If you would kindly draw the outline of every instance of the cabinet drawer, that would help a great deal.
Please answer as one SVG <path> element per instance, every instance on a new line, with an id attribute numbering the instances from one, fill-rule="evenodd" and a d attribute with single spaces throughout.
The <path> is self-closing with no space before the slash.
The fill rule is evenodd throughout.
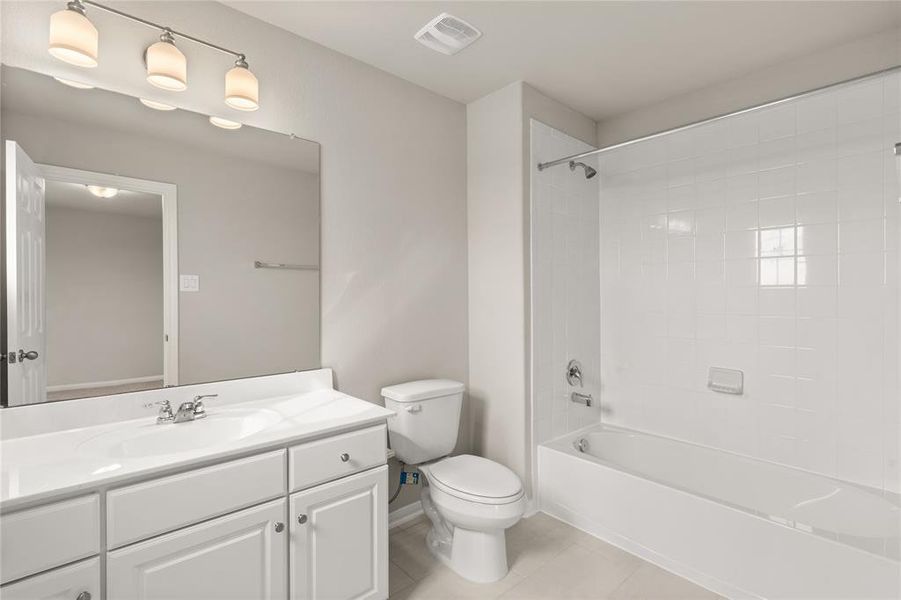
<path id="1" fill-rule="evenodd" d="M 385 424 L 372 427 L 335 436 L 289 448 L 289 485 L 292 492 L 377 466 L 386 463 L 387 441 Z"/>
<path id="2" fill-rule="evenodd" d="M 89 557 L 98 553 L 100 548 L 99 495 L 91 495 L 4 515 L 0 523 L 0 583 L 4 583 L 70 562 Z"/>
<path id="3" fill-rule="evenodd" d="M 0 596 L 5 600 L 101 600 L 100 593 L 100 559 L 96 557 L 68 566 L 55 569 L 0 588 Z"/>
<path id="4" fill-rule="evenodd" d="M 107 547 L 111 549 L 281 496 L 285 494 L 285 450 L 272 452 L 195 470 L 110 491 L 107 496 Z"/>

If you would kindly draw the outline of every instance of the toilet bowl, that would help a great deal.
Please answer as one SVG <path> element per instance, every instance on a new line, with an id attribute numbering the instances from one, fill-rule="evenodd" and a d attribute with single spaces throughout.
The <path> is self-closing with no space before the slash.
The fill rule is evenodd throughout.
<path id="1" fill-rule="evenodd" d="M 387 407 L 396 412 L 396 417 L 388 420 L 389 439 L 398 459 L 407 465 L 418 467 L 423 475 L 422 508 L 433 524 L 427 538 L 428 549 L 438 558 L 461 576 L 475 582 L 492 582 L 503 578 L 507 572 L 505 530 L 520 520 L 525 508 L 524 490 L 519 477 L 507 467 L 485 458 L 471 455 L 448 456 L 456 444 L 463 393 L 463 384 L 448 380 L 423 380 L 391 386 L 381 389 Z"/>
<path id="2" fill-rule="evenodd" d="M 421 495 L 423 510 L 432 522 L 432 528 L 427 537 L 428 549 L 440 560 L 464 578 L 476 582 L 492 582 L 503 578 L 508 570 L 506 554 L 505 530 L 518 522 L 522 516 L 525 508 L 524 492 L 519 478 L 510 469 L 485 458 L 469 455 L 459 455 L 418 467 L 428 483 Z"/>

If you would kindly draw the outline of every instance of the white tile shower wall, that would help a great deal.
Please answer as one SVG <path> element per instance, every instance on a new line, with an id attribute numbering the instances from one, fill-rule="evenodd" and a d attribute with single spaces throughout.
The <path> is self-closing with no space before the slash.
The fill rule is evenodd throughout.
<path id="1" fill-rule="evenodd" d="M 535 444 L 600 421 L 600 406 L 597 402 L 590 408 L 569 401 L 572 390 L 587 393 L 598 399 L 600 390 L 600 337 L 599 228 L 598 177 L 588 180 L 581 169 L 573 172 L 565 164 L 543 171 L 531 170 L 531 257 L 533 440 Z M 585 143 L 535 120 L 531 120 L 531 165 L 593 149 Z M 571 358 L 582 362 L 584 388 L 570 387 L 565 378 L 565 367 Z M 586 159 L 585 163 L 596 166 L 596 160 Z"/>
<path id="2" fill-rule="evenodd" d="M 899 167 L 891 147 L 901 139 L 898 74 L 892 74 L 673 134 L 604 154 L 601 163 L 602 346 L 605 420 L 810 470 L 898 492 L 899 391 Z M 733 396 L 708 392 L 705 379 L 710 365 L 742 369 L 745 374 L 745 395 Z"/>

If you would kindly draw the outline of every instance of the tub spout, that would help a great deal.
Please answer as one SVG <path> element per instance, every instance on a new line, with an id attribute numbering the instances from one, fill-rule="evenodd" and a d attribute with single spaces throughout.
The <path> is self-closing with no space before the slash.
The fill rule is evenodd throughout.
<path id="1" fill-rule="evenodd" d="M 593 398 L 591 394 L 584 394 L 577 392 L 571 392 L 571 401 L 576 403 L 583 404 L 587 407 L 591 407 L 593 402 Z"/>

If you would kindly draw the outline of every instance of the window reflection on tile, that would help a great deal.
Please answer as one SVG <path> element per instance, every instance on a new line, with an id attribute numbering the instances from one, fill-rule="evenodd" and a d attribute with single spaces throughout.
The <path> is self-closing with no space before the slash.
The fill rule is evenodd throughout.
<path id="1" fill-rule="evenodd" d="M 795 255 L 795 237 L 796 227 L 792 226 L 788 227 L 784 227 L 760 230 L 760 257 L 781 256 L 790 256 Z"/>
<path id="2" fill-rule="evenodd" d="M 760 282 L 761 286 L 783 286 L 795 284 L 795 257 L 784 257 L 782 258 L 762 258 L 760 261 Z"/>
<path id="3" fill-rule="evenodd" d="M 782 286 L 803 285 L 802 277 L 806 282 L 806 267 L 803 276 L 799 271 L 797 263 L 796 240 L 798 230 L 796 226 L 763 229 L 759 230 L 760 286 Z"/>

